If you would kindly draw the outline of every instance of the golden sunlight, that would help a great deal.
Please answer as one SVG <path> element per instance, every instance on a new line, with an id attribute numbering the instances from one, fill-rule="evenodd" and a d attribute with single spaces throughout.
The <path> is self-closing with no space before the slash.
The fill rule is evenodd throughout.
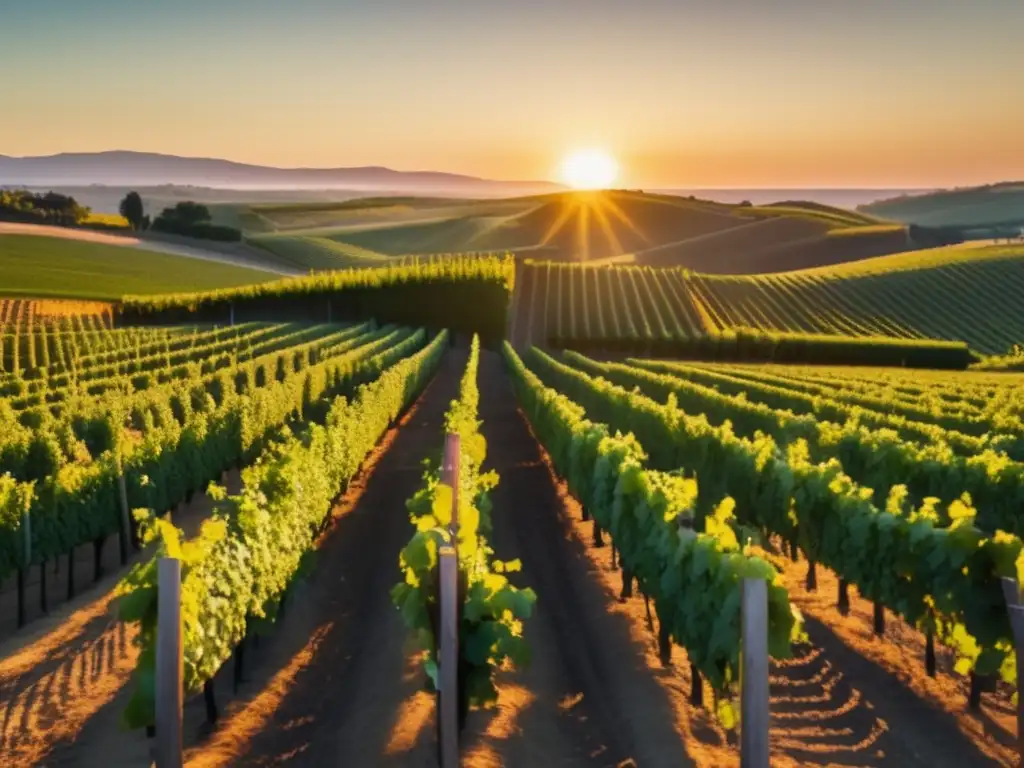
<path id="1" fill-rule="evenodd" d="M 574 152 L 563 161 L 562 168 L 562 178 L 570 186 L 576 189 L 606 189 L 614 183 L 618 174 L 618 166 L 614 158 L 604 151 L 597 149 L 588 149 Z"/>

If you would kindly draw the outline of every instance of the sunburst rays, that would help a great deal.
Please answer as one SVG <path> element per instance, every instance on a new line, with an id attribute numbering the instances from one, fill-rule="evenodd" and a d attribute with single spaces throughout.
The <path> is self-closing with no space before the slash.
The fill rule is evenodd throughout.
<path id="1" fill-rule="evenodd" d="M 540 246 L 548 246 L 561 233 L 569 227 L 574 230 L 573 249 L 579 261 L 588 261 L 598 244 L 592 243 L 592 238 L 600 237 L 602 250 L 616 256 L 623 252 L 621 237 L 623 230 L 627 230 L 648 244 L 652 241 L 630 218 L 609 192 L 574 192 L 561 195 L 560 209 L 541 240 Z M 591 223 L 596 223 L 596 229 Z"/>

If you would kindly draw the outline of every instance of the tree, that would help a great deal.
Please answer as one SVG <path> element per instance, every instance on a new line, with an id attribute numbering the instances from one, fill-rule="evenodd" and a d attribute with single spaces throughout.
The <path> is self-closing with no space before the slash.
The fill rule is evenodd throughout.
<path id="1" fill-rule="evenodd" d="M 75 226 L 88 217 L 90 209 L 80 205 L 71 197 L 50 191 L 41 196 L 34 196 L 34 207 L 42 212 L 48 223 L 64 226 Z"/>
<path id="2" fill-rule="evenodd" d="M 121 202 L 119 208 L 120 214 L 128 221 L 131 228 L 137 231 L 144 228 L 144 206 L 140 195 L 134 191 L 130 191 Z"/>
<path id="3" fill-rule="evenodd" d="M 183 201 L 173 207 L 165 208 L 151 224 L 154 231 L 184 236 L 229 242 L 239 242 L 243 237 L 240 229 L 213 224 L 209 210 L 206 206 L 192 201 Z"/>
<path id="4" fill-rule="evenodd" d="M 65 226 L 76 226 L 88 217 L 90 212 L 89 208 L 79 205 L 74 198 L 51 191 L 43 195 L 34 194 L 25 190 L 13 190 L 0 193 L 0 218 L 7 220 L 22 221 L 32 223 Z"/>
<path id="5" fill-rule="evenodd" d="M 183 225 L 189 226 L 208 221 L 212 218 L 209 209 L 204 205 L 191 201 L 181 201 L 173 209 L 169 208 L 164 210 L 161 216 L 168 219 L 175 219 Z"/>

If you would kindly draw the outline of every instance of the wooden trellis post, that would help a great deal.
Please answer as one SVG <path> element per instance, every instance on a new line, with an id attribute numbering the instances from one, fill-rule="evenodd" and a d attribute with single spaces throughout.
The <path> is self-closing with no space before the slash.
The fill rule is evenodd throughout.
<path id="1" fill-rule="evenodd" d="M 155 689 L 156 744 L 155 761 L 157 768 L 182 768 L 183 651 L 180 599 L 181 595 L 181 565 L 179 559 L 163 557 L 158 561 L 158 619 L 156 649 Z"/>
<path id="2" fill-rule="evenodd" d="M 438 643 L 438 681 L 439 685 L 438 710 L 441 768 L 459 768 L 459 692 L 458 669 L 459 648 L 458 619 L 459 612 L 457 540 L 458 530 L 458 510 L 460 490 L 460 438 L 458 434 L 451 433 L 446 436 L 441 475 L 442 482 L 452 488 L 452 507 L 449 528 L 452 543 L 439 549 L 439 561 L 440 621 Z"/>
<path id="3" fill-rule="evenodd" d="M 455 549 L 446 545 L 439 550 L 440 602 L 440 620 L 438 668 L 439 690 L 438 705 L 441 763 L 441 768 L 459 768 L 458 679 L 458 566 Z"/>
<path id="4" fill-rule="evenodd" d="M 127 564 L 129 547 L 132 538 L 131 517 L 128 501 L 127 490 L 123 465 L 118 474 L 117 480 L 121 515 L 121 523 L 119 539 L 120 556 L 122 565 Z"/>
<path id="5" fill-rule="evenodd" d="M 742 583 L 741 609 L 742 613 L 741 688 L 741 768 L 769 768 L 769 682 L 767 581 L 759 578 L 745 578 Z"/>
<path id="6" fill-rule="evenodd" d="M 460 488 L 460 436 L 454 432 L 446 435 L 441 480 L 452 488 L 452 511 L 449 531 L 453 537 L 457 536 L 459 524 L 458 517 L 459 494 Z"/>
<path id="7" fill-rule="evenodd" d="M 17 611 L 18 615 L 18 629 L 26 624 L 26 583 L 31 565 L 31 516 L 27 510 L 22 517 L 22 527 L 24 536 L 23 543 L 23 566 L 19 569 L 17 585 L 18 601 Z"/>

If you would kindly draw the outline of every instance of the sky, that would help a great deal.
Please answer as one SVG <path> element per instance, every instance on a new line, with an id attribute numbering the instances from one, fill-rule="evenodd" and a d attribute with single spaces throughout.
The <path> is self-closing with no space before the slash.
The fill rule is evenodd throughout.
<path id="1" fill-rule="evenodd" d="M 1017 0 L 361 0 L 50 0 L 44 2 L 0 1 L 0 154 L 15 156 L 122 149 L 220 158 L 285 167 L 387 166 L 404 170 L 440 170 L 498 179 L 557 179 L 562 158 L 577 148 L 600 147 L 618 159 L 621 185 L 652 187 L 929 187 L 977 184 L 1024 177 L 1024 2 Z"/>

